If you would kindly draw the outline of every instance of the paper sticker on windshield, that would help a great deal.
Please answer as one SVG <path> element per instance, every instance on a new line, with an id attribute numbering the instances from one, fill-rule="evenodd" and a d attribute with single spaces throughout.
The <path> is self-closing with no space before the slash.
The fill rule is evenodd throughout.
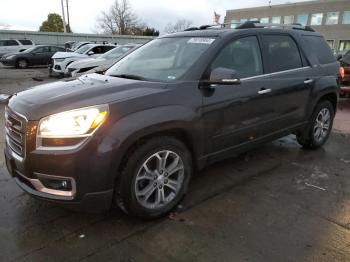
<path id="1" fill-rule="evenodd" d="M 207 44 L 209 45 L 211 44 L 216 40 L 212 38 L 201 38 L 197 37 L 195 38 L 191 38 L 190 41 L 189 39 L 187 43 L 200 44 Z"/>

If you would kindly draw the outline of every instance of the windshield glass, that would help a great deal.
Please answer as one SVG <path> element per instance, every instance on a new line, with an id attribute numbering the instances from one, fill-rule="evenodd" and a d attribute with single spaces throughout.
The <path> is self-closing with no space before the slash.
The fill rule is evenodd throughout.
<path id="1" fill-rule="evenodd" d="M 83 54 L 87 51 L 93 46 L 88 44 L 86 45 L 85 45 L 75 51 L 75 53 Z"/>
<path id="2" fill-rule="evenodd" d="M 164 38 L 156 39 L 141 47 L 119 61 L 106 72 L 106 75 L 115 76 L 120 76 L 124 77 L 131 76 L 136 79 L 137 77 L 140 79 L 171 82 L 180 78 L 199 58 L 210 46 L 215 40 L 215 38 L 183 37 L 178 37 L 176 38 Z"/>
<path id="3" fill-rule="evenodd" d="M 24 53 L 29 53 L 36 49 L 37 47 L 38 49 L 37 45 L 36 47 L 32 47 L 27 49 L 21 52 Z"/>
<path id="4" fill-rule="evenodd" d="M 121 46 L 113 49 L 100 56 L 100 58 L 103 58 L 107 60 L 111 59 L 115 59 L 121 56 L 131 49 L 133 47 L 129 46 Z"/>

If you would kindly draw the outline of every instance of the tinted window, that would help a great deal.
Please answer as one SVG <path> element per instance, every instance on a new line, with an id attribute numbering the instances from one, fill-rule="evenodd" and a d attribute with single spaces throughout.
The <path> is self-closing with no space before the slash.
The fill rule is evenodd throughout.
<path id="1" fill-rule="evenodd" d="M 16 42 L 18 41 L 12 40 L 7 40 L 5 45 L 10 46 L 15 46 L 20 45 Z"/>
<path id="2" fill-rule="evenodd" d="M 37 48 L 32 52 L 37 53 L 44 53 L 49 52 L 49 47 L 39 47 Z"/>
<path id="3" fill-rule="evenodd" d="M 65 49 L 64 48 L 52 46 L 51 48 L 50 46 L 50 51 L 53 52 L 59 52 L 63 51 L 64 53 Z"/>
<path id="4" fill-rule="evenodd" d="M 2 40 L 0 40 L 0 46 L 5 46 L 6 41 Z"/>
<path id="5" fill-rule="evenodd" d="M 32 45 L 32 44 L 31 40 L 19 40 L 19 42 L 23 45 Z"/>
<path id="6" fill-rule="evenodd" d="M 236 40 L 226 46 L 219 54 L 212 64 L 211 67 L 212 70 L 216 68 L 221 67 L 235 70 L 240 78 L 249 77 L 259 75 L 263 73 L 261 55 L 259 46 L 257 38 L 254 36 L 250 36 L 252 37 L 247 37 Z"/>
<path id="7" fill-rule="evenodd" d="M 304 36 L 304 38 L 312 48 L 313 51 L 317 57 L 321 65 L 322 64 L 326 64 L 334 62 L 336 60 L 329 46 L 323 37 L 313 36 Z"/>
<path id="8" fill-rule="evenodd" d="M 299 50 L 294 40 L 290 36 L 282 35 L 263 35 L 263 41 L 264 49 L 266 57 L 267 67 L 269 73 L 283 71 L 302 67 L 302 62 Z"/>

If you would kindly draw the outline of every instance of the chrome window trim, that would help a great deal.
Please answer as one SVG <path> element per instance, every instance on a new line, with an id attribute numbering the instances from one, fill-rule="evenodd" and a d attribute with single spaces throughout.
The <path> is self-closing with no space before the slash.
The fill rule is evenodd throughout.
<path id="1" fill-rule="evenodd" d="M 265 74 L 254 76 L 240 79 L 242 80 L 240 81 L 251 80 L 253 79 L 265 77 L 272 76 L 280 74 L 293 72 L 300 71 L 311 68 L 311 66 L 305 66 L 307 67 L 303 67 L 287 70 L 276 72 Z"/>

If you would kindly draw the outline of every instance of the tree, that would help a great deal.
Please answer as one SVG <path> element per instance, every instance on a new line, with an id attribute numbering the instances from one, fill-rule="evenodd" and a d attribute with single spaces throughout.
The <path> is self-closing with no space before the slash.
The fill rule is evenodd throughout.
<path id="1" fill-rule="evenodd" d="M 142 35 L 147 36 L 159 36 L 160 32 L 157 30 L 153 28 L 146 27 L 144 30 Z"/>
<path id="2" fill-rule="evenodd" d="M 114 4 L 110 7 L 109 11 L 101 13 L 101 17 L 98 18 L 98 26 L 104 33 L 113 34 L 118 34 L 122 35 L 127 34 L 133 34 L 142 30 L 144 26 L 140 24 L 139 20 L 132 10 L 128 0 L 115 0 Z"/>
<path id="3" fill-rule="evenodd" d="M 47 20 L 45 20 L 42 24 L 39 29 L 39 31 L 44 32 L 64 32 L 64 29 L 62 17 L 58 14 L 54 13 L 49 13 L 48 16 Z M 67 32 L 71 32 L 70 26 L 67 23 L 66 28 Z"/>
<path id="4" fill-rule="evenodd" d="M 179 19 L 175 24 L 169 23 L 164 30 L 167 33 L 173 33 L 183 31 L 186 29 L 191 27 L 193 23 L 192 21 L 185 19 Z"/>

